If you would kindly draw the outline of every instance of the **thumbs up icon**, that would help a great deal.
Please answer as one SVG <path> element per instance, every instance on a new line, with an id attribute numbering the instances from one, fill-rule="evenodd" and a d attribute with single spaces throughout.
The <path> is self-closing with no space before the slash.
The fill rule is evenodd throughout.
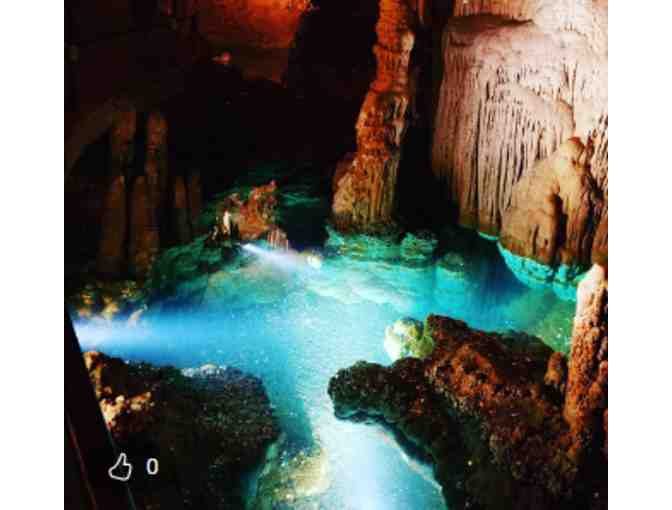
<path id="1" fill-rule="evenodd" d="M 125 453 L 121 453 L 118 458 L 116 462 L 108 471 L 110 478 L 116 480 L 125 482 L 129 480 L 131 476 L 133 467 L 128 461 L 127 463 L 127 457 Z"/>

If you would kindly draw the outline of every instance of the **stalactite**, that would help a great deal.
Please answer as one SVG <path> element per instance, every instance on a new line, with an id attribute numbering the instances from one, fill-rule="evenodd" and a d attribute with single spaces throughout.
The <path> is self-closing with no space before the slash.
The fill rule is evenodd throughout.
<path id="1" fill-rule="evenodd" d="M 446 25 L 442 45 L 444 69 L 435 119 L 432 158 L 433 172 L 445 186 L 447 199 L 457 207 L 460 224 L 497 236 L 502 226 L 502 217 L 511 204 L 514 186 L 532 170 L 536 161 L 548 158 L 568 139 L 577 137 L 594 148 L 589 167 L 599 194 L 605 195 L 607 183 L 607 92 L 606 1 L 561 0 L 564 10 L 552 3 L 541 1 L 498 2 L 484 1 L 455 4 L 457 17 Z M 600 222 L 599 214 L 593 221 Z"/>

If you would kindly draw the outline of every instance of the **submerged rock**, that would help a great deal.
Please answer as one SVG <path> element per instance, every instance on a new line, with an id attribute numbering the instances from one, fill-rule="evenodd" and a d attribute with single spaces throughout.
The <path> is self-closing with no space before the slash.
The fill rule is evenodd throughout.
<path id="1" fill-rule="evenodd" d="M 470 329 L 465 323 L 445 317 L 429 315 L 425 325 L 425 334 L 433 338 L 434 348 L 428 359 L 403 358 L 389 367 L 362 362 L 338 372 L 330 381 L 329 392 L 337 417 L 356 419 L 366 418 L 381 419 L 394 426 L 406 438 L 426 451 L 433 459 L 436 478 L 442 486 L 448 505 L 459 507 L 503 509 L 552 508 L 587 508 L 596 500 L 603 500 L 607 497 L 600 484 L 606 469 L 606 462 L 591 462 L 590 468 L 596 470 L 588 480 L 579 476 L 587 466 L 583 457 L 574 455 L 576 436 L 563 416 L 562 393 L 565 377 L 561 353 L 552 356 L 552 351 L 539 340 L 520 333 L 496 334 Z M 583 445 L 595 443 L 600 448 L 601 435 L 586 427 L 581 438 Z"/>
<path id="2" fill-rule="evenodd" d="M 415 234 L 409 233 L 405 236 L 401 243 L 400 252 L 401 259 L 404 264 L 411 266 L 422 266 L 431 265 L 434 261 L 434 253 L 437 247 L 438 241 L 435 235 L 428 231 L 423 231 Z"/>
<path id="3" fill-rule="evenodd" d="M 114 441 L 134 465 L 144 465 L 148 457 L 158 458 L 161 471 L 154 477 L 135 476 L 129 481 L 136 502 L 142 508 L 238 509 L 242 507 L 243 476 L 262 462 L 267 448 L 279 436 L 279 429 L 261 380 L 235 369 L 207 365 L 198 369 L 179 370 L 171 367 L 157 367 L 146 364 L 132 364 L 95 352 L 86 352 L 84 358 L 104 417 Z M 176 487 L 182 497 L 182 501 L 166 500 L 164 486 Z"/>
<path id="4" fill-rule="evenodd" d="M 433 342 L 431 337 L 423 335 L 424 328 L 423 323 L 411 318 L 398 319 L 393 325 L 386 327 L 384 346 L 387 353 L 393 361 L 403 357 L 409 357 L 424 358 L 431 354 L 433 347 Z"/>
<path id="5" fill-rule="evenodd" d="M 331 488 L 331 476 L 327 452 L 317 443 L 310 448 L 291 453 L 285 451 L 268 460 L 258 480 L 255 498 L 249 506 L 250 510 L 273 510 L 282 508 L 302 510 L 311 510 L 319 508 L 319 497 Z"/>

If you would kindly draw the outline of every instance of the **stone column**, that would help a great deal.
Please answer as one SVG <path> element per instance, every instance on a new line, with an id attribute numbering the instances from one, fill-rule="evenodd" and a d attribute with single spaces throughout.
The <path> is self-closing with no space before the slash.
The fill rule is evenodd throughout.
<path id="1" fill-rule="evenodd" d="M 335 192 L 332 209 L 334 223 L 340 229 L 364 230 L 377 224 L 389 222 L 392 218 L 395 196 L 395 189 L 403 139 L 407 125 L 407 112 L 412 95 L 408 70 L 410 55 L 415 39 L 416 14 L 407 0 L 380 0 L 379 20 L 376 27 L 377 41 L 373 49 L 377 62 L 377 73 L 364 100 L 356 126 L 357 136 L 357 154 L 347 156 L 335 176 L 334 184 Z"/>
<path id="2" fill-rule="evenodd" d="M 142 279 L 147 275 L 160 248 L 160 241 L 159 230 L 153 205 L 150 199 L 150 189 L 147 176 L 141 175 L 134 181 L 131 203 L 131 214 L 129 244 L 130 269 L 133 276 Z"/>
<path id="3" fill-rule="evenodd" d="M 115 278 L 120 276 L 124 270 L 125 258 L 125 247 L 127 228 L 127 201 L 126 182 L 129 171 L 134 159 L 134 139 L 136 131 L 136 111 L 128 111 L 120 114 L 119 120 L 110 131 L 110 156 L 109 183 L 104 206 L 101 223 L 101 233 L 97 261 L 97 272 L 102 276 L 108 278 Z"/>
<path id="4" fill-rule="evenodd" d="M 572 443 L 570 454 L 577 462 L 581 461 L 587 452 L 597 447 L 595 440 L 604 426 L 605 412 L 608 406 L 607 396 L 608 368 L 608 289 L 607 270 L 602 266 L 594 265 L 579 286 L 577 294 L 577 305 L 572 338 L 572 344 L 568 367 L 568 377 L 563 416 L 569 425 Z"/>
<path id="5" fill-rule="evenodd" d="M 164 116 L 161 112 L 155 111 L 148 116 L 146 128 L 145 173 L 147 177 L 148 195 L 157 216 L 161 217 L 165 207 L 169 181 L 167 147 L 168 124 Z"/>

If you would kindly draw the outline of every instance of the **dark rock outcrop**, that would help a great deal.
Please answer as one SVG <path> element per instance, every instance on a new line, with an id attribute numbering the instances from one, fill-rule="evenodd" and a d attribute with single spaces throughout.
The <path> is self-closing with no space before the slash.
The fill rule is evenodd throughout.
<path id="1" fill-rule="evenodd" d="M 242 508 L 241 479 L 248 470 L 253 469 L 263 460 L 267 447 L 279 436 L 279 429 L 262 382 L 235 369 L 207 365 L 201 368 L 180 371 L 171 367 L 156 367 L 146 364 L 129 364 L 97 352 L 86 352 L 84 358 L 101 410 L 114 440 L 121 451 L 127 453 L 129 462 L 142 467 L 149 456 L 159 459 L 160 471 L 156 476 L 149 477 L 139 468 L 129 482 L 138 508 L 164 508 L 225 509 Z M 165 487 L 177 488 L 182 500 L 166 499 Z"/>
<path id="2" fill-rule="evenodd" d="M 340 372 L 330 381 L 329 390 L 336 415 L 342 418 L 376 418 L 392 425 L 407 439 L 426 451 L 433 460 L 436 478 L 441 483 L 448 503 L 458 508 L 591 508 L 606 501 L 606 457 L 597 458 L 586 453 L 602 449 L 606 439 L 600 431 L 607 425 L 603 415 L 606 404 L 606 368 L 595 348 L 606 326 L 605 317 L 591 313 L 591 321 L 580 320 L 574 334 L 578 346 L 572 353 L 568 376 L 563 356 L 553 352 L 540 341 L 524 334 L 494 334 L 471 329 L 464 323 L 445 317 L 429 315 L 424 328 L 436 347 L 427 359 L 404 358 L 389 367 L 362 362 Z M 597 294 L 592 300 L 592 312 L 605 303 Z M 588 469 L 592 470 L 590 478 L 581 476 Z M 567 399 L 563 396 L 567 379 Z"/>

